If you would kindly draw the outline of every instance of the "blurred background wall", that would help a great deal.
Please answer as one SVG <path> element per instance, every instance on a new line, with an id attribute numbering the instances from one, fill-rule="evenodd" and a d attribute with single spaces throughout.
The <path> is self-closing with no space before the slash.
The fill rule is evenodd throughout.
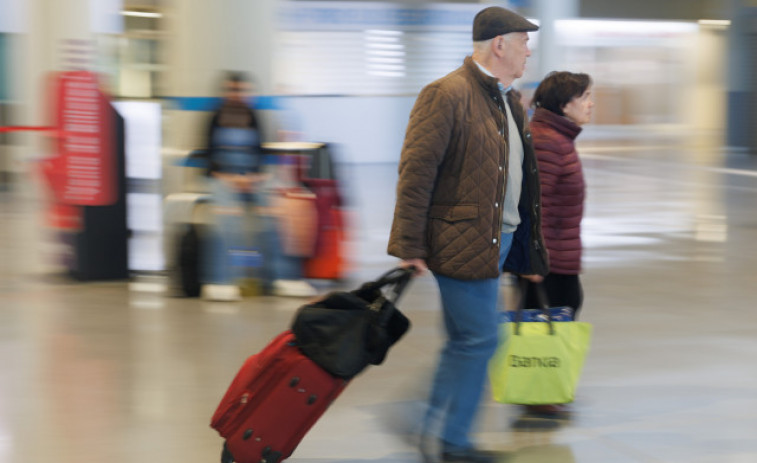
<path id="1" fill-rule="evenodd" d="M 243 70 L 255 77 L 255 104 L 263 118 L 266 139 L 330 142 L 340 164 L 397 162 L 408 116 L 421 87 L 458 67 L 471 48 L 470 29 L 474 14 L 491 3 L 514 9 L 540 23 L 541 30 L 531 35 L 532 55 L 525 75 L 516 83 L 526 102 L 544 74 L 556 69 L 586 72 L 593 76 L 596 106 L 593 123 L 587 126 L 584 138 L 641 138 L 670 133 L 696 139 L 701 136 L 722 140 L 723 147 L 756 152 L 757 90 L 757 0 L 550 0 L 456 1 L 161 0 L 0 0 L 0 126 L 42 127 L 49 123 L 50 100 L 45 81 L 51 71 L 85 69 L 97 72 L 127 121 L 127 162 L 132 208 L 158 210 L 152 216 L 133 218 L 129 223 L 143 223 L 144 233 L 160 233 L 160 201 L 166 194 L 187 189 L 186 169 L 176 166 L 191 150 L 204 147 L 209 112 L 218 103 L 220 76 L 224 70 Z M 40 194 L 32 173 L 36 161 L 49 155 L 50 145 L 35 132 L 0 133 L 0 187 Z M 160 262 L 141 264 L 152 269 Z"/>
<path id="2" fill-rule="evenodd" d="M 346 160 L 354 162 L 392 160 L 398 155 L 397 141 L 402 135 L 406 115 L 420 87 L 456 67 L 470 50 L 470 23 L 475 12 L 492 3 L 515 9 L 541 23 L 542 30 L 531 38 L 534 54 L 519 87 L 527 95 L 545 73 L 556 68 L 590 72 L 596 81 L 598 125 L 654 124 L 724 131 L 730 104 L 741 106 L 733 115 L 750 113 L 742 93 L 752 91 L 748 54 L 750 25 L 737 24 L 753 6 L 751 1 L 673 0 L 662 2 L 649 0 L 608 2 L 597 0 L 516 0 L 500 2 L 405 2 L 245 0 L 2 0 L 5 22 L 0 48 L 0 93 L 6 105 L 18 107 L 18 118 L 39 124 L 45 104 L 40 85 L 45 71 L 69 67 L 83 56 L 89 66 L 106 75 L 111 94 L 122 99 L 158 99 L 163 103 L 164 148 L 186 151 L 203 144 L 202 124 L 217 92 L 220 70 L 241 69 L 255 75 L 259 94 L 278 97 L 267 101 L 269 108 L 289 111 L 281 123 L 304 137 L 347 142 Z M 747 145 L 743 134 L 731 136 L 734 146 Z M 361 107 L 361 123 L 350 113 Z M 368 146 L 350 146 L 359 141 Z"/>

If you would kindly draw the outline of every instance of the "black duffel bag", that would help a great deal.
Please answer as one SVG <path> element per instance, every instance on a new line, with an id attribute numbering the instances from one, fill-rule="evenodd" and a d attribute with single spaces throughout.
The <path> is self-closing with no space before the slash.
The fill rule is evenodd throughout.
<path id="1" fill-rule="evenodd" d="M 347 379 L 354 377 L 370 364 L 377 365 L 383 362 L 389 349 L 409 330 L 410 322 L 397 308 L 395 304 L 412 277 L 413 268 L 395 268 L 374 281 L 363 284 L 359 289 L 348 292 L 332 292 L 320 300 L 303 306 L 298 311 L 292 323 L 292 330 L 303 353 L 331 374 Z"/>

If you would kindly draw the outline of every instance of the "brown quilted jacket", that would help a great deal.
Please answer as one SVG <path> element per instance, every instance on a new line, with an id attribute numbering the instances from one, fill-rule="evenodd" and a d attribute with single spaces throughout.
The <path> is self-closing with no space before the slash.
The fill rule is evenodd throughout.
<path id="1" fill-rule="evenodd" d="M 427 86 L 421 91 L 411 113 L 400 161 L 397 199 L 388 248 L 388 254 L 404 259 L 420 258 L 425 260 L 430 270 L 439 274 L 463 280 L 494 278 L 498 276 L 499 243 L 508 161 L 506 138 L 510 136 L 497 79 L 483 74 L 468 56 L 460 68 Z M 526 116 L 515 92 L 510 92 L 507 97 L 524 146 L 524 180 L 519 206 L 522 222 L 514 234 L 513 245 L 505 265 L 505 270 L 523 274 L 546 274 L 548 266 L 540 228 L 540 191 L 537 166 L 529 131 L 525 123 Z"/>

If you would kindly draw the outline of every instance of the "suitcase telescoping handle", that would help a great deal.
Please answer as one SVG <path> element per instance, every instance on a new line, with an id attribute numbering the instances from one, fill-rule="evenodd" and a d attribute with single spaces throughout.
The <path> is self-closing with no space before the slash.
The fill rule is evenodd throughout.
<path id="1" fill-rule="evenodd" d="M 550 335 L 554 335 L 554 329 L 552 317 L 549 311 L 549 305 L 547 293 L 543 283 L 539 282 L 540 283 L 533 283 L 536 293 L 537 302 L 539 306 L 538 309 L 541 310 L 544 315 L 549 326 L 549 331 Z M 519 279 L 520 287 L 520 298 L 519 303 L 514 315 L 515 328 L 514 332 L 515 336 L 520 334 L 520 323 L 522 322 L 523 312 L 526 308 L 526 296 L 529 286 L 530 281 L 522 277 Z"/>
<path id="2" fill-rule="evenodd" d="M 416 270 L 414 266 L 397 267 L 385 273 L 376 280 L 365 284 L 362 289 L 371 290 L 376 289 L 380 290 L 387 287 L 385 300 L 396 303 L 406 288 Z"/>

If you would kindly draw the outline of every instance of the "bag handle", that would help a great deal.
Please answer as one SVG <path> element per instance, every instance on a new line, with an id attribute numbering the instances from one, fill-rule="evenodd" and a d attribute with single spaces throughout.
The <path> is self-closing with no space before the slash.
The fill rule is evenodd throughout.
<path id="1" fill-rule="evenodd" d="M 373 291 L 374 290 L 380 290 L 385 287 L 392 286 L 388 291 L 388 296 L 385 300 L 396 303 L 408 285 L 416 269 L 413 265 L 408 267 L 397 267 L 388 271 L 375 280 L 364 284 L 361 290 Z"/>
<path id="2" fill-rule="evenodd" d="M 546 290 L 542 282 L 532 283 L 536 291 L 537 301 L 539 306 L 537 309 L 542 311 L 546 318 L 549 328 L 549 335 L 555 335 L 552 317 L 549 311 L 549 304 Z M 521 277 L 519 278 L 520 294 L 520 300 L 514 315 L 514 322 L 516 323 L 514 332 L 515 336 L 520 334 L 520 326 L 523 316 L 523 311 L 526 310 L 525 304 L 526 300 L 526 294 L 528 290 L 530 281 L 525 278 Z"/>

